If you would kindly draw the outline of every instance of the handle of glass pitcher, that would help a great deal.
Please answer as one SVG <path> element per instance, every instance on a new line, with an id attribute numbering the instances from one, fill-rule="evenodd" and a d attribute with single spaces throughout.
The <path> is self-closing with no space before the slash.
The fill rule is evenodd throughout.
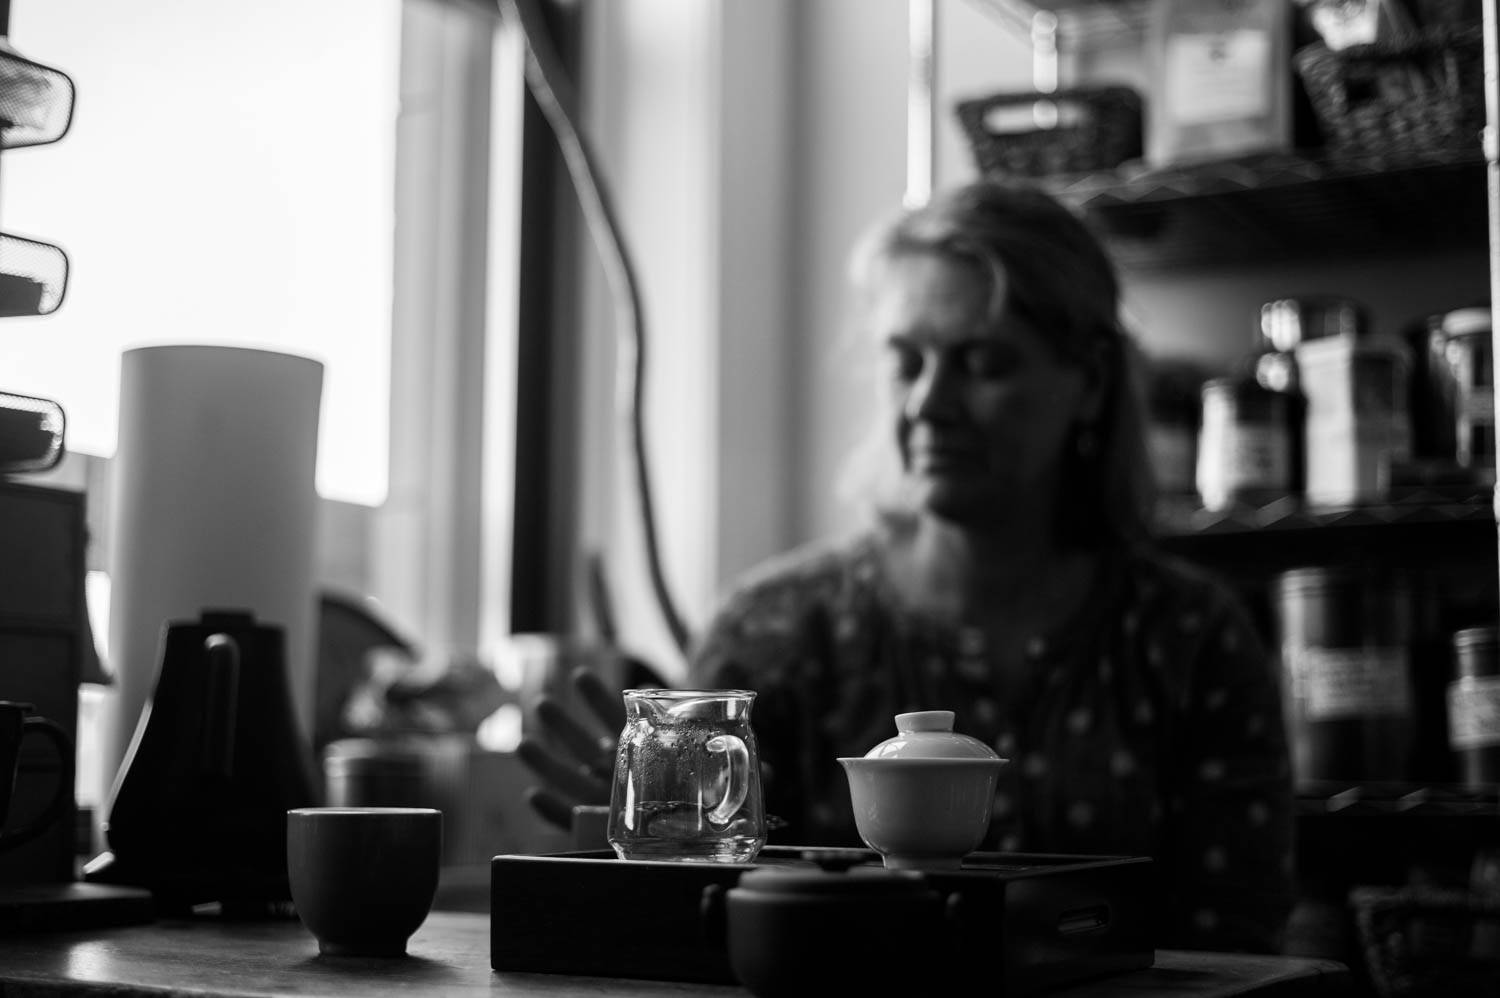
<path id="1" fill-rule="evenodd" d="M 750 781 L 750 759 L 748 747 L 743 739 L 731 734 L 714 736 L 704 744 L 710 753 L 725 754 L 729 773 L 728 783 L 724 798 L 708 815 L 709 822 L 717 827 L 722 827 L 728 824 L 740 810 L 748 792 Z"/>

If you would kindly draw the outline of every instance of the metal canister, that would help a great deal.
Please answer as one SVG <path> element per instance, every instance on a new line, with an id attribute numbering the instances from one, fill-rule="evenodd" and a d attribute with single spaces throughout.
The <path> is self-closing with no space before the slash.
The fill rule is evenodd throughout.
<path id="1" fill-rule="evenodd" d="M 1288 731 L 1291 739 L 1294 774 L 1298 784 L 1326 781 L 1397 781 L 1409 778 L 1415 742 L 1415 703 L 1410 664 L 1412 621 L 1410 587 L 1402 576 L 1350 565 L 1295 568 L 1275 579 L 1275 606 L 1278 619 Z"/>
<path id="2" fill-rule="evenodd" d="M 1449 742 L 1458 764 L 1460 779 L 1472 789 L 1486 789 L 1500 782 L 1500 630 L 1493 626 L 1460 629 L 1452 636 L 1455 676 L 1448 689 L 1448 720 Z"/>
<path id="3" fill-rule="evenodd" d="M 431 806 L 431 793 L 426 781 L 424 759 L 411 750 L 382 745 L 374 740 L 350 740 L 333 743 L 323 757 L 327 800 L 331 806 L 379 806 L 396 807 Z"/>
<path id="4" fill-rule="evenodd" d="M 355 737 L 333 741 L 322 751 L 326 798 L 330 806 L 365 807 L 431 807 L 445 812 L 443 836 L 445 861 L 453 862 L 462 846 L 469 803 L 469 746 L 473 736 L 415 732 L 363 738 Z"/>
<path id="5" fill-rule="evenodd" d="M 1209 379 L 1202 387 L 1202 413 L 1197 451 L 1196 482 L 1201 501 L 1207 510 L 1222 510 L 1237 504 L 1257 505 L 1294 493 L 1297 479 L 1293 443 L 1293 400 L 1285 393 L 1270 390 L 1250 377 Z"/>

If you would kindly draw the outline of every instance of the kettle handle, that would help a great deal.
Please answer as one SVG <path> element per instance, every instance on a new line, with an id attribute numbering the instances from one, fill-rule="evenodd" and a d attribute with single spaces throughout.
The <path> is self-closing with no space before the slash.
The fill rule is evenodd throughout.
<path id="1" fill-rule="evenodd" d="M 206 686 L 202 735 L 199 756 L 199 768 L 202 775 L 227 778 L 232 774 L 237 716 L 237 696 L 239 685 L 239 648 L 233 637 L 224 633 L 214 633 L 205 638 L 204 649 L 206 660 Z"/>

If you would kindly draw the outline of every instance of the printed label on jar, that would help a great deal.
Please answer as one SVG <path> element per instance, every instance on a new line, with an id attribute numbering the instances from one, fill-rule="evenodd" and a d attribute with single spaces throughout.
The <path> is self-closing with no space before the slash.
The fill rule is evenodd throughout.
<path id="1" fill-rule="evenodd" d="M 1493 425 L 1495 421 L 1494 390 L 1490 387 L 1476 386 L 1469 389 L 1461 404 L 1464 415 L 1470 423 L 1480 425 Z"/>
<path id="2" fill-rule="evenodd" d="M 1285 490 L 1289 488 L 1291 463 L 1289 442 L 1285 433 L 1270 427 L 1259 427 L 1241 424 L 1226 425 L 1207 408 L 1197 458 L 1197 487 L 1206 509 L 1219 509 L 1229 505 L 1241 490 Z"/>
<path id="3" fill-rule="evenodd" d="M 1172 32 L 1166 40 L 1163 64 L 1164 85 L 1161 92 L 1171 98 L 1162 112 L 1166 119 L 1184 125 L 1203 125 L 1257 118 L 1270 114 L 1272 89 L 1264 81 L 1271 63 L 1274 39 L 1270 32 L 1254 26 L 1223 24 L 1223 30 L 1196 33 Z"/>
<path id="4" fill-rule="evenodd" d="M 1239 427 L 1236 432 L 1229 434 L 1225 474 L 1232 487 L 1284 489 L 1289 482 L 1289 445 L 1285 434 L 1278 429 Z"/>
<path id="5" fill-rule="evenodd" d="M 1500 746 L 1500 676 L 1466 677 L 1451 683 L 1448 690 L 1449 739 L 1451 749 L 1460 750 Z"/>
<path id="6" fill-rule="evenodd" d="M 1411 709 L 1411 691 L 1407 680 L 1408 660 L 1406 648 L 1309 648 L 1297 649 L 1292 658 L 1292 685 L 1294 698 L 1301 706 L 1307 721 L 1408 714 Z"/>

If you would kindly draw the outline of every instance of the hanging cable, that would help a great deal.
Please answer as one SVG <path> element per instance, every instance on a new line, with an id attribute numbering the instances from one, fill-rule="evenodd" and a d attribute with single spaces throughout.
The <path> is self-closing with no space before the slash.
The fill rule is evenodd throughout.
<path id="1" fill-rule="evenodd" d="M 526 82 L 556 138 L 579 201 L 585 223 L 597 247 L 613 299 L 617 331 L 616 402 L 627 427 L 632 470 L 638 493 L 643 541 L 653 595 L 675 645 L 686 656 L 691 638 L 671 596 L 662 565 L 643 425 L 645 396 L 646 332 L 634 269 L 613 211 L 587 145 L 567 109 L 577 105 L 563 66 L 535 0 L 502 0 L 514 13 L 527 48 Z"/>

